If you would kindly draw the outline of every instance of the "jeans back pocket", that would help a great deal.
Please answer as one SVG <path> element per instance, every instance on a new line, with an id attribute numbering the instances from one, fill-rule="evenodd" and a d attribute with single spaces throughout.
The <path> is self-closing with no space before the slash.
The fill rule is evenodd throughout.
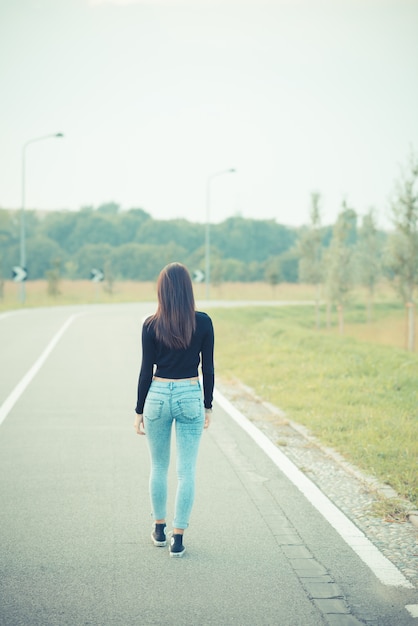
<path id="1" fill-rule="evenodd" d="M 186 398 L 178 400 L 178 409 L 179 407 L 181 417 L 185 420 L 197 420 L 203 416 L 203 403 L 201 397 L 195 397 L 193 398 Z"/>
<path id="2" fill-rule="evenodd" d="M 147 398 L 145 402 L 144 409 L 144 418 L 149 419 L 147 420 L 153 421 L 157 420 L 161 418 L 164 404 L 164 400 L 157 399 L 151 398 Z"/>

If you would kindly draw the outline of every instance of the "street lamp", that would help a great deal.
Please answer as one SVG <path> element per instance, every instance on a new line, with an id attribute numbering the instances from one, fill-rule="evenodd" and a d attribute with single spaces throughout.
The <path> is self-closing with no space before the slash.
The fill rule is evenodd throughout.
<path id="1" fill-rule="evenodd" d="M 33 143 L 53 138 L 60 138 L 64 136 L 62 133 L 54 133 L 29 140 L 22 146 L 22 186 L 21 190 L 22 194 L 21 199 L 21 208 L 20 231 L 20 266 L 22 270 L 26 268 L 26 244 L 25 221 L 25 190 L 26 168 L 26 150 L 27 146 Z M 21 282 L 21 299 L 22 305 L 25 301 L 26 294 L 25 289 L 25 283 L 23 279 Z"/>
<path id="2" fill-rule="evenodd" d="M 210 296 L 210 200 L 211 184 L 214 178 L 225 174 L 234 173 L 236 170 L 232 168 L 213 173 L 209 176 L 207 181 L 206 200 L 206 218 L 205 241 L 205 274 L 206 296 L 207 301 Z"/>

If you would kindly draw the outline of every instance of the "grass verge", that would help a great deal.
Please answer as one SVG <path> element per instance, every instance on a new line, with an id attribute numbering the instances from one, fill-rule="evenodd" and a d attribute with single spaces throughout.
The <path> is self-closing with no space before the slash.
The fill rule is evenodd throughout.
<path id="1" fill-rule="evenodd" d="M 418 355 L 384 345 L 378 345 L 348 337 L 312 330 L 312 307 L 285 307 L 257 307 L 210 310 L 216 328 L 216 368 L 223 378 L 236 377 L 254 389 L 258 395 L 284 410 L 289 418 L 306 426 L 325 444 L 333 447 L 354 464 L 393 487 L 400 495 L 409 499 L 414 505 L 418 506 Z"/>

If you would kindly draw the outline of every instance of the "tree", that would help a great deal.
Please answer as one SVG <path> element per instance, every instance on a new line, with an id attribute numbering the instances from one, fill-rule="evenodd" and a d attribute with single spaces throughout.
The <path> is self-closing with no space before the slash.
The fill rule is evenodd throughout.
<path id="1" fill-rule="evenodd" d="M 310 227 L 303 233 L 299 242 L 298 250 L 299 254 L 299 278 L 301 282 L 305 282 L 315 286 L 316 327 L 320 329 L 320 310 L 321 288 L 323 280 L 323 248 L 321 236 L 320 193 L 315 192 L 311 194 Z"/>
<path id="2" fill-rule="evenodd" d="M 47 288 L 48 295 L 55 296 L 53 297 L 60 295 L 60 289 L 59 289 L 61 273 L 61 259 L 55 259 L 52 263 L 52 267 L 45 272 L 48 287 Z"/>
<path id="3" fill-rule="evenodd" d="M 282 254 L 270 257 L 264 264 L 264 279 L 273 287 L 273 291 L 275 291 L 275 286 L 281 282 L 290 283 L 297 283 L 298 279 L 298 255 L 297 250 L 294 248 L 287 251 Z"/>
<path id="4" fill-rule="evenodd" d="M 167 264 L 174 261 L 185 262 L 186 253 L 184 249 L 174 243 L 170 243 L 164 246 L 148 244 L 127 243 L 114 249 L 111 257 L 113 270 L 115 277 L 134 280 L 145 281 L 152 281 L 156 279 L 161 269 Z"/>
<path id="5" fill-rule="evenodd" d="M 363 218 L 361 227 L 359 230 L 359 235 L 356 258 L 357 262 L 357 269 L 360 282 L 367 290 L 367 303 L 368 321 L 372 321 L 373 311 L 373 304 L 375 288 L 382 272 L 381 253 L 381 244 L 379 234 L 373 209 L 370 209 L 368 213 Z"/>
<path id="6" fill-rule="evenodd" d="M 107 258 L 104 264 L 104 279 L 105 281 L 102 289 L 110 295 L 113 295 L 114 281 L 114 277 L 111 259 Z"/>
<path id="7" fill-rule="evenodd" d="M 393 276 L 393 282 L 407 309 L 407 350 L 414 351 L 415 337 L 415 304 L 414 299 L 415 291 L 418 286 L 418 160 L 411 151 L 407 168 L 402 172 L 401 177 L 396 185 L 394 198 L 391 204 L 392 213 L 395 230 L 390 240 L 389 257 L 389 268 Z"/>
<path id="8" fill-rule="evenodd" d="M 333 235 L 327 257 L 327 282 L 329 302 L 337 305 L 340 333 L 344 332 L 344 308 L 346 304 L 348 295 L 353 286 L 354 281 L 353 260 L 354 244 L 357 238 L 356 231 L 356 221 L 357 217 L 355 211 L 347 207 L 346 203 L 343 201 L 343 210 L 340 212 L 333 230 Z"/>
<path id="9" fill-rule="evenodd" d="M 234 258 L 247 263 L 254 261 L 263 262 L 270 257 L 277 256 L 293 247 L 296 240 L 296 234 L 295 230 L 276 223 L 276 220 L 263 220 L 247 219 L 240 217 L 232 217 L 219 224 L 215 224 L 212 229 L 213 233 L 212 240 L 225 257 Z"/>
<path id="10" fill-rule="evenodd" d="M 79 278 L 89 279 L 92 268 L 93 269 L 99 269 L 103 270 L 106 262 L 112 256 L 113 248 L 108 244 L 100 243 L 98 244 L 88 244 L 80 248 L 74 258 L 77 265 L 77 274 Z"/>
<path id="11" fill-rule="evenodd" d="M 68 234 L 65 246 L 68 251 L 73 253 L 78 251 L 84 246 L 88 244 L 107 244 L 112 246 L 116 246 L 120 243 L 117 228 L 119 216 L 115 215 L 100 214 L 86 209 L 76 213 L 77 218 L 73 228 Z"/>
<path id="12" fill-rule="evenodd" d="M 151 220 L 144 222 L 139 231 L 138 229 L 136 242 L 143 244 L 165 245 L 175 243 L 185 249 L 190 253 L 198 247 L 200 247 L 204 241 L 204 226 L 201 224 L 193 224 L 183 219 L 176 219 L 172 220 Z"/>
<path id="13" fill-rule="evenodd" d="M 6 270 L 6 265 L 8 258 L 7 253 L 10 246 L 16 243 L 17 238 L 13 236 L 13 225 L 8 212 L 4 210 L 0 209 L 0 299 L 3 298 L 4 292 L 4 278 Z"/>
<path id="14" fill-rule="evenodd" d="M 270 284 L 273 290 L 274 294 L 276 286 L 280 283 L 281 279 L 281 272 L 280 261 L 278 257 L 270 257 L 265 264 L 265 273 L 264 277 L 266 281 Z"/>
<path id="15" fill-rule="evenodd" d="M 222 259 L 215 254 L 212 265 L 211 278 L 212 283 L 216 286 L 220 285 L 223 281 L 232 282 L 238 282 L 236 281 L 246 282 L 247 278 L 247 267 L 243 262 L 232 258 Z"/>
<path id="16" fill-rule="evenodd" d="M 128 211 L 119 213 L 116 223 L 118 234 L 119 243 L 121 244 L 141 241 L 142 237 L 142 230 L 143 226 L 146 222 L 151 221 L 151 216 L 143 210 L 139 208 L 135 208 Z"/>
<path id="17" fill-rule="evenodd" d="M 299 275 L 298 269 L 299 263 L 299 256 L 298 252 L 296 248 L 293 248 L 279 255 L 279 261 L 281 280 L 287 283 L 297 283 Z"/>
<path id="18" fill-rule="evenodd" d="M 73 252 L 75 248 L 68 245 L 79 218 L 79 214 L 74 212 L 63 211 L 61 212 L 53 212 L 45 216 L 40 225 L 40 234 L 46 236 L 57 243 L 64 250 L 68 252 Z"/>
<path id="19" fill-rule="evenodd" d="M 114 202 L 109 202 L 100 205 L 96 209 L 98 213 L 109 215 L 116 215 L 119 211 L 120 209 L 120 205 Z"/>
<path id="20" fill-rule="evenodd" d="M 27 266 L 29 279 L 42 279 L 46 277 L 46 273 L 58 263 L 64 263 L 66 256 L 64 252 L 57 243 L 44 236 L 35 236 L 27 239 L 27 257 L 28 261 Z"/>

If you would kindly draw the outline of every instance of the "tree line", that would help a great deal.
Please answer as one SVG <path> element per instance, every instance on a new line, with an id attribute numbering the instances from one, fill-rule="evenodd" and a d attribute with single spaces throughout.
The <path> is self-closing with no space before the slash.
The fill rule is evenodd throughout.
<path id="1" fill-rule="evenodd" d="M 62 211 L 42 213 L 34 211 L 25 211 L 28 279 L 45 278 L 47 272 L 57 267 L 62 277 L 77 279 L 89 278 L 91 268 L 101 268 L 117 280 L 131 280 L 146 281 L 155 279 L 163 265 L 175 259 L 186 264 L 192 270 L 205 270 L 205 224 L 188 222 L 184 219 L 156 220 L 143 210 L 135 208 L 123 212 L 115 202 L 96 207 L 84 207 L 79 212 Z M 264 280 L 266 260 L 284 257 L 281 281 L 297 281 L 297 260 L 294 252 L 294 265 L 292 269 L 286 267 L 286 256 L 295 246 L 298 236 L 297 229 L 278 224 L 273 220 L 260 220 L 232 217 L 219 224 L 211 224 L 211 238 L 212 280 L 247 281 Z M 12 267 L 19 264 L 20 226 L 20 212 L 0 209 L 0 267 L 4 278 L 9 276 Z"/>
<path id="2" fill-rule="evenodd" d="M 343 201 L 335 225 L 323 225 L 321 218 L 321 198 L 319 193 L 312 194 L 309 222 L 305 227 L 297 228 L 279 224 L 274 220 L 258 220 L 234 216 L 211 226 L 211 280 L 214 284 L 226 281 L 265 281 L 273 285 L 283 282 L 305 282 L 316 286 L 317 320 L 319 325 L 319 302 L 325 299 L 329 308 L 334 304 L 338 310 L 341 331 L 344 323 L 344 311 L 351 289 L 358 284 L 366 286 L 369 297 L 368 309 L 371 316 L 375 286 L 383 276 L 390 279 L 408 310 L 410 319 L 409 344 L 414 345 L 414 301 L 418 280 L 418 161 L 412 152 L 408 162 L 395 186 L 391 206 L 393 228 L 388 233 L 378 228 L 376 214 L 372 209 L 360 219 L 354 208 Z M 155 281 L 162 266 L 174 260 L 185 263 L 192 271 L 205 269 L 205 225 L 182 219 L 156 220 L 140 207 L 122 211 L 118 204 L 112 202 L 96 207 L 84 207 L 79 212 L 61 211 L 42 213 L 26 210 L 26 244 L 29 279 L 47 278 L 52 281 L 62 277 L 73 279 L 89 279 L 92 268 L 102 268 L 109 285 L 115 280 Z M 0 209 L 0 281 L 10 276 L 11 268 L 19 264 L 20 216 L 18 211 Z"/>

